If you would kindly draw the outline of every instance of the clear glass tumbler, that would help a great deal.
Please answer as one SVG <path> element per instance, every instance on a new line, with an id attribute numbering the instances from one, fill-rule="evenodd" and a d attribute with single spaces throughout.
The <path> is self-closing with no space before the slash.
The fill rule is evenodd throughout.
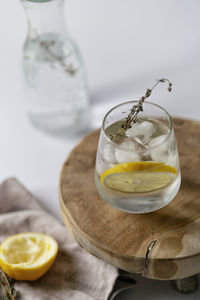
<path id="1" fill-rule="evenodd" d="M 159 106 L 150 102 L 145 102 L 143 106 L 143 111 L 138 114 L 136 123 L 121 136 L 116 135 L 117 132 L 125 122 L 130 110 L 139 101 L 130 101 L 121 104 L 111 109 L 106 115 L 103 121 L 98 146 L 96 161 L 95 181 L 97 189 L 101 197 L 111 205 L 123 211 L 134 213 L 147 213 L 161 208 L 168 204 L 175 196 L 180 188 L 181 178 L 179 163 L 179 159 L 176 140 L 174 132 L 172 119 L 166 110 Z"/>

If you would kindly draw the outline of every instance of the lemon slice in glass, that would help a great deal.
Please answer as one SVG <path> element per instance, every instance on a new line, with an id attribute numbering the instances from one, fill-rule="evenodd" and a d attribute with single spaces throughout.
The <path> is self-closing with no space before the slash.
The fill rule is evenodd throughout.
<path id="1" fill-rule="evenodd" d="M 19 280 L 27 280 L 31 281 L 35 280 L 39 278 L 46 273 L 53 263 L 56 257 L 58 250 L 58 244 L 51 236 L 39 233 L 21 233 L 7 238 L 0 246 L 0 265 L 4 272 L 12 278 Z"/>
<path id="2" fill-rule="evenodd" d="M 168 165 L 165 165 L 161 163 L 151 162 L 129 162 L 131 163 L 120 164 L 116 165 L 112 168 L 109 169 L 102 174 L 100 180 L 102 185 L 113 190 L 126 193 L 142 193 L 151 192 L 156 190 L 161 189 L 169 185 L 175 178 L 177 174 L 176 169 Z"/>

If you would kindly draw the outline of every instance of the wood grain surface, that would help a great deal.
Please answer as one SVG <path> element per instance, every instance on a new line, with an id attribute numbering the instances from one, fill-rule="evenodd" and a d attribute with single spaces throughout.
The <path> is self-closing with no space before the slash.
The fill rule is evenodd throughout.
<path id="1" fill-rule="evenodd" d="M 144 214 L 131 214 L 119 211 L 105 202 L 97 193 L 94 181 L 94 170 L 99 131 L 93 132 L 85 137 L 73 150 L 64 164 L 61 173 L 59 187 L 61 214 L 66 225 L 80 245 L 92 254 L 124 270 L 135 273 L 139 273 L 145 277 L 164 280 L 184 278 L 200 272 L 200 122 L 182 119 L 174 119 L 174 126 L 177 139 L 181 165 L 182 181 L 180 191 L 173 201 L 165 207 L 155 212 Z"/>

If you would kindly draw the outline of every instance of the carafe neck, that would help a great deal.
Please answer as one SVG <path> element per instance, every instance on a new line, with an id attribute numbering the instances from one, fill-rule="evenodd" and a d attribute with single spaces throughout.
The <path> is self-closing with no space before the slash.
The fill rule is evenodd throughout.
<path id="1" fill-rule="evenodd" d="M 64 19 L 63 9 L 64 5 L 63 4 L 63 0 L 21 0 L 23 6 L 27 17 L 28 25 L 28 36 L 32 38 L 36 36 L 44 34 L 53 33 L 62 35 L 62 34 L 66 33 L 66 29 Z"/>

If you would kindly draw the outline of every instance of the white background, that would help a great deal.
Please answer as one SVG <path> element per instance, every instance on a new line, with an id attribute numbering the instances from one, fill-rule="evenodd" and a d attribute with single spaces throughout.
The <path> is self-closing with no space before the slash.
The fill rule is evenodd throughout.
<path id="1" fill-rule="evenodd" d="M 180 116 L 200 120 L 200 0 L 170 0 L 166 1 L 150 0 L 66 0 L 65 15 L 69 31 L 81 49 L 87 70 L 93 109 L 93 114 L 90 120 L 91 129 L 100 126 L 103 116 L 107 110 L 116 104 L 126 100 L 137 99 L 143 94 L 147 87 L 151 87 L 155 79 L 167 76 L 173 83 L 173 91 L 170 95 L 163 87 L 157 89 L 152 96 L 151 100 L 163 106 L 174 116 Z M 21 60 L 22 46 L 26 35 L 27 25 L 23 10 L 18 0 L 1 0 L 0 7 L 0 182 L 10 176 L 15 176 L 28 187 L 31 192 L 38 197 L 45 207 L 60 218 L 57 192 L 58 178 L 61 166 L 73 146 L 80 140 L 81 136 L 61 140 L 44 134 L 31 127 L 26 118 L 21 80 Z M 199 291 L 192 295 L 183 296 L 172 290 L 168 282 L 152 282 L 144 279 L 135 291 L 127 292 L 118 299 L 174 299 L 199 299 L 200 293 Z"/>

